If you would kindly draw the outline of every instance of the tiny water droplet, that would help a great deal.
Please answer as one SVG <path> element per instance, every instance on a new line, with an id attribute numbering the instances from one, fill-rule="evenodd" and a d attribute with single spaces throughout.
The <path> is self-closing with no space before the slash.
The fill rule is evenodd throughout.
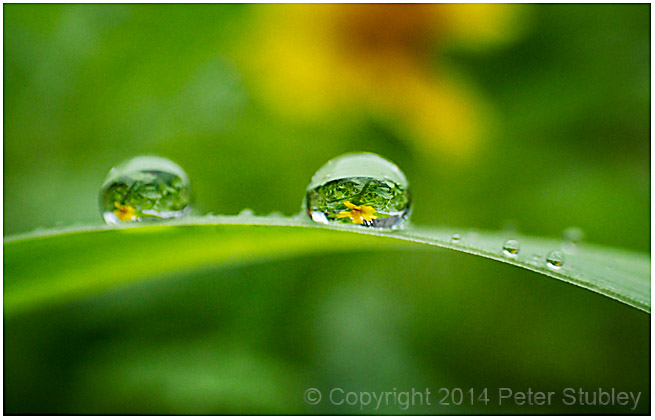
<path id="1" fill-rule="evenodd" d="M 110 170 L 101 188 L 100 195 L 100 211 L 107 224 L 148 220 L 166 219 L 182 216 L 190 210 L 191 192 L 188 176 L 178 165 L 167 159 L 155 156 L 140 156 L 124 162 Z"/>
<path id="2" fill-rule="evenodd" d="M 534 262 L 541 262 L 542 258 L 542 256 L 538 254 L 533 254 L 532 257 L 531 257 Z"/>
<path id="3" fill-rule="evenodd" d="M 411 203 L 408 182 L 400 169 L 393 163 L 375 154 L 359 152 L 342 155 L 329 161 L 315 173 L 307 189 L 304 204 L 304 209 L 310 218 L 316 222 L 327 224 L 354 224 L 366 227 L 377 227 L 392 228 L 409 218 Z"/>
<path id="4" fill-rule="evenodd" d="M 564 265 L 564 258 L 561 252 L 557 251 L 552 251 L 547 255 L 546 260 L 547 266 L 552 269 L 558 270 L 559 269 Z"/>
<path id="5" fill-rule="evenodd" d="M 244 208 L 238 215 L 238 216 L 243 217 L 251 217 L 255 215 L 253 211 L 254 210 L 252 210 L 248 208 Z"/>
<path id="6" fill-rule="evenodd" d="M 452 235 L 451 240 L 452 243 L 459 243 L 461 240 L 461 235 L 460 235 L 456 233 Z"/>
<path id="7" fill-rule="evenodd" d="M 577 244 L 573 242 L 569 241 L 565 241 L 567 242 L 562 243 L 561 247 L 562 251 L 566 254 L 575 254 L 577 251 Z"/>
<path id="8" fill-rule="evenodd" d="M 570 227 L 565 229 L 562 235 L 564 241 L 561 246 L 562 251 L 567 254 L 575 254 L 577 251 L 578 245 L 583 241 L 584 237 L 584 232 L 580 228 L 574 227 Z"/>
<path id="9" fill-rule="evenodd" d="M 566 229 L 565 229 L 562 236 L 565 241 L 569 241 L 574 243 L 578 243 L 583 241 L 585 236 L 583 230 L 577 227 L 570 227 Z"/>
<path id="10" fill-rule="evenodd" d="M 518 241 L 516 240 L 510 240 L 512 239 L 505 241 L 503 244 L 503 254 L 509 257 L 514 257 L 519 254 L 520 249 L 520 245 Z"/>

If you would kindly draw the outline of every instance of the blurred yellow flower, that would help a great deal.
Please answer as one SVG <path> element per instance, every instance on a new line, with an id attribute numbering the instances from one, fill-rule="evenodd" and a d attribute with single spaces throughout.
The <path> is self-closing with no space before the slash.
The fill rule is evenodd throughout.
<path id="1" fill-rule="evenodd" d="M 342 203 L 351 210 L 349 211 L 343 211 L 337 214 L 337 218 L 350 217 L 354 223 L 359 224 L 363 224 L 364 220 L 368 222 L 378 217 L 374 215 L 376 211 L 373 207 L 364 205 L 359 206 L 355 205 L 348 201 Z"/>
<path id="2" fill-rule="evenodd" d="M 124 221 L 130 221 L 136 219 L 136 210 L 132 207 L 128 205 L 124 206 L 117 202 L 114 202 L 114 206 L 117 208 L 112 212 L 117 216 L 119 220 Z"/>
<path id="3" fill-rule="evenodd" d="M 249 46 L 240 49 L 238 55 L 245 68 L 253 71 L 251 78 L 255 92 L 273 108 L 291 118 L 303 117 L 321 121 L 328 117 L 342 117 L 344 113 L 363 112 L 393 121 L 392 126 L 417 143 L 420 150 L 458 156 L 469 155 L 482 140 L 485 122 L 488 116 L 484 99 L 467 83 L 455 78 L 436 52 L 447 45 L 479 50 L 510 42 L 519 32 L 518 6 L 498 4 L 409 5 L 387 4 L 300 4 L 296 5 L 259 5 L 255 10 L 256 15 Z"/>

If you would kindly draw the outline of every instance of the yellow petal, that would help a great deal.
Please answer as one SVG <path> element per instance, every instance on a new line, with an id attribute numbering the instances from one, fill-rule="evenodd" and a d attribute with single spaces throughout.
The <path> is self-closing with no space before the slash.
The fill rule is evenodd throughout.
<path id="1" fill-rule="evenodd" d="M 134 208 L 130 206 L 124 206 L 117 202 L 114 203 L 117 208 L 117 209 L 112 212 L 120 219 L 118 220 L 125 221 L 132 220 L 134 217 L 136 213 Z"/>
<path id="2" fill-rule="evenodd" d="M 363 205 L 365 206 L 360 206 L 360 211 L 365 214 L 373 214 L 377 211 L 371 206 L 369 206 Z"/>
<path id="3" fill-rule="evenodd" d="M 115 210 L 113 213 L 117 216 L 119 220 L 124 221 L 129 220 L 131 219 L 131 215 L 129 213 L 118 210 Z"/>
<path id="4" fill-rule="evenodd" d="M 377 211 L 371 206 L 361 206 L 360 211 L 363 218 L 368 221 L 369 221 L 378 217 L 374 215 Z"/>
<path id="5" fill-rule="evenodd" d="M 351 212 L 348 212 L 344 211 L 337 214 L 337 218 L 351 217 Z"/>
<path id="6" fill-rule="evenodd" d="M 358 209 L 359 207 L 355 205 L 348 201 L 343 202 L 344 205 L 352 210 Z"/>

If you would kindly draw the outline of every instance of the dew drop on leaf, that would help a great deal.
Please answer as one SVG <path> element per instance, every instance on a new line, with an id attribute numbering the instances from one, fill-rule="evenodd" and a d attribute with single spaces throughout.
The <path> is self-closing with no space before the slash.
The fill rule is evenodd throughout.
<path id="1" fill-rule="evenodd" d="M 393 228 L 409 218 L 411 205 L 408 181 L 400 169 L 392 162 L 375 154 L 359 152 L 342 155 L 329 161 L 315 173 L 307 189 L 303 207 L 308 216 L 316 222 L 327 224 L 336 224 L 357 225 L 365 227 Z"/>
<path id="2" fill-rule="evenodd" d="M 574 227 L 570 227 L 565 229 L 562 236 L 564 241 L 561 246 L 562 251 L 567 254 L 575 254 L 577 251 L 578 244 L 582 242 L 584 238 L 584 232 L 580 228 Z"/>
<path id="3" fill-rule="evenodd" d="M 456 233 L 452 235 L 451 240 L 452 243 L 459 243 L 461 240 L 461 235 L 460 235 Z"/>
<path id="4" fill-rule="evenodd" d="M 567 241 L 563 243 L 562 243 L 561 247 L 562 251 L 566 254 L 575 254 L 577 251 L 577 244 L 573 242 Z"/>
<path id="5" fill-rule="evenodd" d="M 574 243 L 578 243 L 583 241 L 585 236 L 583 230 L 577 227 L 570 227 L 566 229 L 565 229 L 563 233 L 563 238 L 565 241 L 569 241 Z"/>
<path id="6" fill-rule="evenodd" d="M 552 251 L 546 256 L 546 261 L 548 268 L 557 270 L 561 268 L 564 264 L 564 258 L 561 252 L 557 251 Z"/>
<path id="7" fill-rule="evenodd" d="M 503 244 L 503 254 L 506 256 L 510 257 L 514 257 L 518 254 L 520 250 L 520 246 L 518 241 L 516 240 L 510 240 L 512 239 L 505 241 Z"/>
<path id="8" fill-rule="evenodd" d="M 251 217 L 255 216 L 255 215 L 253 210 L 249 208 L 244 208 L 246 209 L 241 210 L 239 214 L 237 215 L 240 217 Z"/>
<path id="9" fill-rule="evenodd" d="M 99 204 L 101 213 L 106 223 L 113 224 L 146 220 L 153 220 L 173 218 L 181 216 L 190 211 L 191 191 L 188 176 L 177 164 L 165 158 L 153 156 L 139 156 L 124 162 L 110 170 L 101 188 Z"/>

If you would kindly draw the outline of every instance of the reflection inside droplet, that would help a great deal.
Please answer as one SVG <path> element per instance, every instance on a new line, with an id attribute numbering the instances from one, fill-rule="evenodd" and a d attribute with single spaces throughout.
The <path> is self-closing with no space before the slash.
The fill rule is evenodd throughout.
<path id="1" fill-rule="evenodd" d="M 112 224 L 145 220 L 152 220 L 172 218 L 181 216 L 190 210 L 191 192 L 188 176 L 178 165 L 167 159 L 154 156 L 143 156 L 131 159 L 111 169 L 101 188 L 100 195 L 100 210 L 106 223 Z"/>
<path id="2" fill-rule="evenodd" d="M 518 241 L 516 240 L 511 240 L 511 239 L 504 242 L 502 247 L 504 255 L 510 257 L 514 257 L 518 254 L 520 250 L 520 246 Z"/>
<path id="3" fill-rule="evenodd" d="M 351 153 L 334 158 L 317 171 L 307 189 L 304 204 L 305 211 L 314 222 L 329 224 L 351 224 L 367 227 L 379 227 L 388 228 L 397 226 L 409 217 L 411 202 L 408 183 L 402 171 L 393 163 L 377 155 L 370 153 Z"/>

